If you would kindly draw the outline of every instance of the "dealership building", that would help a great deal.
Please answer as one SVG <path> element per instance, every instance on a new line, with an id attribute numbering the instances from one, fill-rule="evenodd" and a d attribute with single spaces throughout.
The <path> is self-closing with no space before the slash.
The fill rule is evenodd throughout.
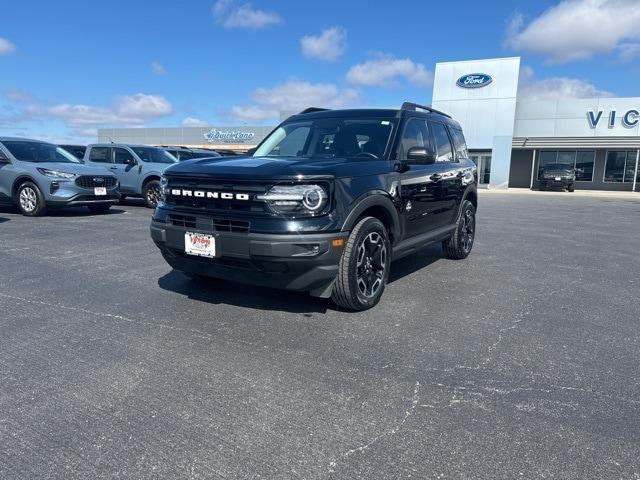
<path id="1" fill-rule="evenodd" d="M 520 57 L 437 63 L 435 70 L 432 104 L 434 108 L 448 113 L 462 124 L 471 155 L 478 166 L 480 187 L 493 189 L 518 188 L 537 188 L 541 166 L 549 163 L 572 164 L 576 169 L 576 189 L 622 191 L 640 191 L 640 97 L 626 98 L 599 97 L 578 99 L 534 100 L 518 97 L 518 84 L 520 77 Z M 178 145 L 245 150 L 257 144 L 272 130 L 273 126 L 211 126 L 204 128 L 112 128 L 98 130 L 98 142 L 135 143 L 159 145 Z"/>

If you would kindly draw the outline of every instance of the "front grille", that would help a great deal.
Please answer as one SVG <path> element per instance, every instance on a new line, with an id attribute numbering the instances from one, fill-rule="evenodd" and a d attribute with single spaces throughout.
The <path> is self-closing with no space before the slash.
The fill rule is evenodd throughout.
<path id="1" fill-rule="evenodd" d="M 188 215 L 173 214 L 169 214 L 168 219 L 170 224 L 185 228 L 189 228 L 212 233 L 217 232 L 249 233 L 250 229 L 250 222 L 241 220 L 234 220 L 192 216 Z"/>
<path id="2" fill-rule="evenodd" d="M 252 182 L 229 180 L 210 180 L 191 178 L 170 177 L 166 199 L 166 204 L 186 209 L 191 209 L 210 212 L 208 211 L 260 214 L 270 214 L 264 201 L 255 200 L 256 195 L 264 194 L 271 185 Z M 234 195 L 234 199 L 206 198 L 191 196 L 179 196 L 170 194 L 173 189 L 192 191 L 197 191 L 225 193 L 230 193 Z M 235 198 L 236 194 L 248 194 L 248 200 L 240 200 Z"/>
<path id="3" fill-rule="evenodd" d="M 75 181 L 76 185 L 82 188 L 87 188 L 104 187 L 109 189 L 115 187 L 117 183 L 116 178 L 111 176 L 79 176 Z"/>

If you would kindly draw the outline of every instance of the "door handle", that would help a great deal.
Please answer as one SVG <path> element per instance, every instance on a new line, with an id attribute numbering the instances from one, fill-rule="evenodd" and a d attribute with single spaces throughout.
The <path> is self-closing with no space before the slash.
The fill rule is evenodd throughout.
<path id="1" fill-rule="evenodd" d="M 109 167 L 109 169 L 113 170 L 117 170 L 117 167 L 113 166 L 115 167 Z"/>
<path id="2" fill-rule="evenodd" d="M 441 180 L 443 175 L 436 173 L 434 174 L 433 174 L 429 177 L 433 182 L 437 182 Z"/>

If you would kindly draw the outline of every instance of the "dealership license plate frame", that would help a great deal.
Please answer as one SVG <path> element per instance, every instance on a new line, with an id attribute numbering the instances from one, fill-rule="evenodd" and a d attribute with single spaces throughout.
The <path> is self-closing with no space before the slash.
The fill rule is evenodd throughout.
<path id="1" fill-rule="evenodd" d="M 107 191 L 106 187 L 95 187 L 94 190 L 94 195 L 97 196 L 105 196 L 107 195 Z"/>
<path id="2" fill-rule="evenodd" d="M 184 232 L 184 248 L 185 254 L 207 258 L 216 258 L 218 255 L 218 247 L 215 235 L 195 232 Z"/>

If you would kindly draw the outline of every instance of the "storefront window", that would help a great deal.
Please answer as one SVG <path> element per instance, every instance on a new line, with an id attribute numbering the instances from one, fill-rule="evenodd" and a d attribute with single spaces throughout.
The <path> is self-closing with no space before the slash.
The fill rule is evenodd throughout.
<path id="1" fill-rule="evenodd" d="M 595 158 L 595 151 L 554 151 L 540 151 L 538 165 L 538 179 L 541 178 L 542 169 L 546 164 L 553 163 L 567 164 L 575 166 L 576 180 L 579 181 L 589 182 L 593 181 L 593 174 Z"/>
<path id="2" fill-rule="evenodd" d="M 575 163 L 576 175 L 576 181 L 592 182 L 593 180 L 594 165 L 595 159 L 595 151 L 577 151 L 576 159 Z"/>
<path id="3" fill-rule="evenodd" d="M 637 151 L 607 151 L 604 179 L 605 182 L 615 182 L 632 183 L 635 170 Z"/>

